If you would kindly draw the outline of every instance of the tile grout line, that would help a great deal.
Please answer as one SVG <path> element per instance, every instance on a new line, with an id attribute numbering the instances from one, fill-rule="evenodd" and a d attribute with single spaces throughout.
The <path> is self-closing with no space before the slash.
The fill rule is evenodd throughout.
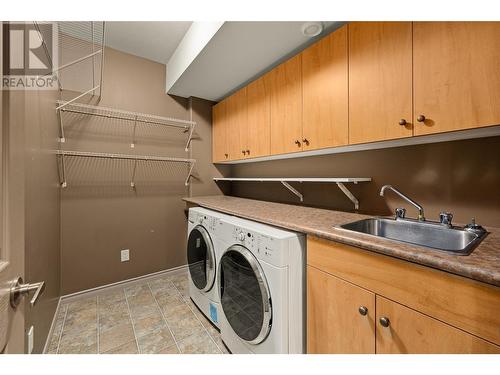
<path id="1" fill-rule="evenodd" d="M 68 311 L 68 306 L 65 306 L 65 310 L 62 324 L 61 331 L 59 334 L 58 342 L 56 350 L 56 354 L 59 354 L 59 349 L 62 336 L 65 324 Z"/>
<path id="2" fill-rule="evenodd" d="M 183 300 L 186 304 L 195 317 L 199 322 L 202 326 L 205 331 L 211 340 L 215 345 L 220 352 L 220 354 L 223 354 L 223 352 L 216 342 L 215 341 L 211 334 L 210 334 L 205 326 L 193 310 L 189 305 L 184 297 L 184 296 L 179 290 L 176 285 L 172 283 L 180 295 Z"/>
<path id="3" fill-rule="evenodd" d="M 138 354 L 142 354 L 141 351 L 138 341 L 138 339 L 135 328 L 133 319 L 130 308 L 127 295 L 124 288 L 122 290 L 124 294 L 125 300 L 127 306 L 127 310 L 129 315 L 129 319 L 130 319 L 133 331 L 134 337 L 136 344 L 138 352 Z"/>
<path id="4" fill-rule="evenodd" d="M 96 296 L 96 314 L 97 332 L 97 354 L 100 354 L 100 328 L 99 309 L 99 296 Z"/>
<path id="5" fill-rule="evenodd" d="M 153 297 L 163 319 L 168 329 L 171 334 L 175 344 L 178 350 L 179 354 L 183 354 L 182 353 L 179 346 L 174 334 L 168 323 L 168 322 L 164 314 L 162 309 L 159 304 L 156 298 L 156 297 L 152 291 L 149 281 L 147 284 L 150 291 Z M 170 281 L 169 281 L 176 290 L 175 285 Z M 167 348 L 168 346 L 164 347 Z"/>

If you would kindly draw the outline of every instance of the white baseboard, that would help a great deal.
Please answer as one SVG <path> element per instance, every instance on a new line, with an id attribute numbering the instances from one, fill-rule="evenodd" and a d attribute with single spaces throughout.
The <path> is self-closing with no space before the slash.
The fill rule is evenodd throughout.
<path id="1" fill-rule="evenodd" d="M 76 299 L 80 299 L 81 296 L 89 297 L 99 293 L 104 289 L 111 289 L 122 287 L 135 284 L 145 280 L 157 277 L 164 274 L 173 274 L 180 273 L 187 269 L 188 265 L 181 266 L 148 274 L 116 282 L 77 292 L 61 296 L 61 298 L 64 302 L 71 301 Z"/>

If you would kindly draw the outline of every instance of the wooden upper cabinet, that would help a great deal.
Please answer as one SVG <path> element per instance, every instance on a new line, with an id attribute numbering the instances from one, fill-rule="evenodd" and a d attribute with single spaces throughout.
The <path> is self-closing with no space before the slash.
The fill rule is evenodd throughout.
<path id="1" fill-rule="evenodd" d="M 412 22 L 353 22 L 348 25 L 349 31 L 349 143 L 353 144 L 394 139 L 412 136 Z"/>
<path id="2" fill-rule="evenodd" d="M 229 154 L 226 141 L 227 134 L 226 107 L 226 101 L 222 101 L 212 107 L 212 154 L 213 162 L 218 162 L 225 161 L 229 160 Z"/>
<path id="3" fill-rule="evenodd" d="M 361 354 L 375 354 L 375 294 L 338 278 L 311 266 L 307 266 L 307 353 L 342 354 L 356 353 Z M 361 314 L 365 311 L 359 311 L 366 308 L 366 315 Z"/>
<path id="4" fill-rule="evenodd" d="M 271 119 L 271 154 L 279 154 L 293 152 L 302 150 L 302 91 L 301 68 L 301 53 L 278 66 L 269 72 Z"/>
<path id="5" fill-rule="evenodd" d="M 420 115 L 425 116 L 425 121 L 415 123 L 415 135 L 421 135 L 500 124 L 500 22 L 414 22 L 414 107 L 415 122 Z"/>
<path id="6" fill-rule="evenodd" d="M 376 300 L 377 321 L 376 326 L 376 350 L 378 354 L 465 354 L 500 353 L 500 347 L 421 313 L 377 295 Z M 386 327 L 381 325 L 380 318 L 386 319 L 389 325 Z"/>
<path id="7" fill-rule="evenodd" d="M 227 115 L 226 119 L 227 123 L 227 137 L 226 141 L 228 146 L 230 160 L 238 160 L 245 157 L 244 150 L 245 152 L 246 140 L 247 136 L 246 132 L 247 128 L 247 93 L 246 86 L 233 94 L 226 99 L 226 107 Z"/>
<path id="8" fill-rule="evenodd" d="M 303 113 L 303 149 L 307 150 L 338 146 L 348 144 L 348 53 L 347 47 L 348 41 L 347 24 L 341 28 L 330 34 L 303 51 L 302 56 Z"/>
<path id="9" fill-rule="evenodd" d="M 246 158 L 266 156 L 270 154 L 271 122 L 269 79 L 269 73 L 248 84 L 247 89 L 248 119 L 245 148 L 247 152 Z"/>

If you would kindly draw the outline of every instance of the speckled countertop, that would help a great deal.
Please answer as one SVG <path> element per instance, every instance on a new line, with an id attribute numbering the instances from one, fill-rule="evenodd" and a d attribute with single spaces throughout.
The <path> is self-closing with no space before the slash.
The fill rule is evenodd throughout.
<path id="1" fill-rule="evenodd" d="M 284 204 L 226 196 L 211 196 L 184 198 L 186 202 L 233 215 L 324 238 L 417 263 L 494 285 L 500 286 L 500 229 L 487 227 L 489 234 L 470 255 L 466 256 L 453 255 L 445 252 L 429 249 L 367 235 L 350 232 L 336 226 L 369 217 L 369 216 L 330 210 Z"/>

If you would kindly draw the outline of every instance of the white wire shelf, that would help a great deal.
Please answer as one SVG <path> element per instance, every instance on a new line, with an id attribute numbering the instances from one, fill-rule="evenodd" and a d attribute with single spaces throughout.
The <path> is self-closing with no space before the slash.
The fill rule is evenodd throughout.
<path id="1" fill-rule="evenodd" d="M 184 149 L 188 152 L 196 124 L 196 122 L 169 117 L 166 117 L 143 113 L 91 105 L 78 103 L 71 103 L 63 101 L 57 101 L 57 106 L 59 114 L 60 124 L 60 138 L 61 142 L 65 142 L 63 119 L 61 113 L 65 112 L 70 113 L 80 114 L 118 120 L 124 120 L 130 122 L 133 127 L 133 136 L 130 144 L 132 149 L 135 147 L 136 139 L 136 133 L 137 123 L 142 123 L 154 125 L 178 128 L 189 135 Z"/>
<path id="2" fill-rule="evenodd" d="M 339 188 L 351 201 L 354 205 L 355 210 L 359 210 L 359 201 L 344 184 L 347 183 L 370 182 L 372 178 L 354 178 L 350 177 L 330 178 L 307 178 L 302 178 L 214 178 L 214 181 L 249 182 L 279 182 L 295 195 L 303 202 L 303 194 L 289 184 L 290 182 L 309 183 L 335 183 Z"/>
<path id="3" fill-rule="evenodd" d="M 171 157 L 154 156 L 148 155 L 134 155 L 110 153 L 87 152 L 81 151 L 57 150 L 56 153 L 60 158 L 60 185 L 64 188 L 68 186 L 67 179 L 66 161 L 65 158 L 82 158 L 109 159 L 122 160 L 131 162 L 130 186 L 135 189 L 138 162 L 150 162 L 173 163 L 182 163 L 187 165 L 187 176 L 184 183 L 188 187 L 192 173 L 196 160 L 194 159 Z"/>
<path id="4" fill-rule="evenodd" d="M 45 52 L 50 59 L 52 70 L 50 74 L 56 76 L 60 91 L 66 89 L 72 92 L 81 92 L 66 103 L 71 103 L 89 94 L 100 99 L 102 91 L 103 68 L 104 64 L 105 23 L 101 21 L 66 21 L 49 23 L 56 26 L 57 38 L 51 39 L 57 43 L 50 52 L 47 46 L 49 36 L 46 23 L 34 21 L 34 24 L 41 38 Z M 57 51 L 57 56 L 52 55 L 52 51 Z"/>

